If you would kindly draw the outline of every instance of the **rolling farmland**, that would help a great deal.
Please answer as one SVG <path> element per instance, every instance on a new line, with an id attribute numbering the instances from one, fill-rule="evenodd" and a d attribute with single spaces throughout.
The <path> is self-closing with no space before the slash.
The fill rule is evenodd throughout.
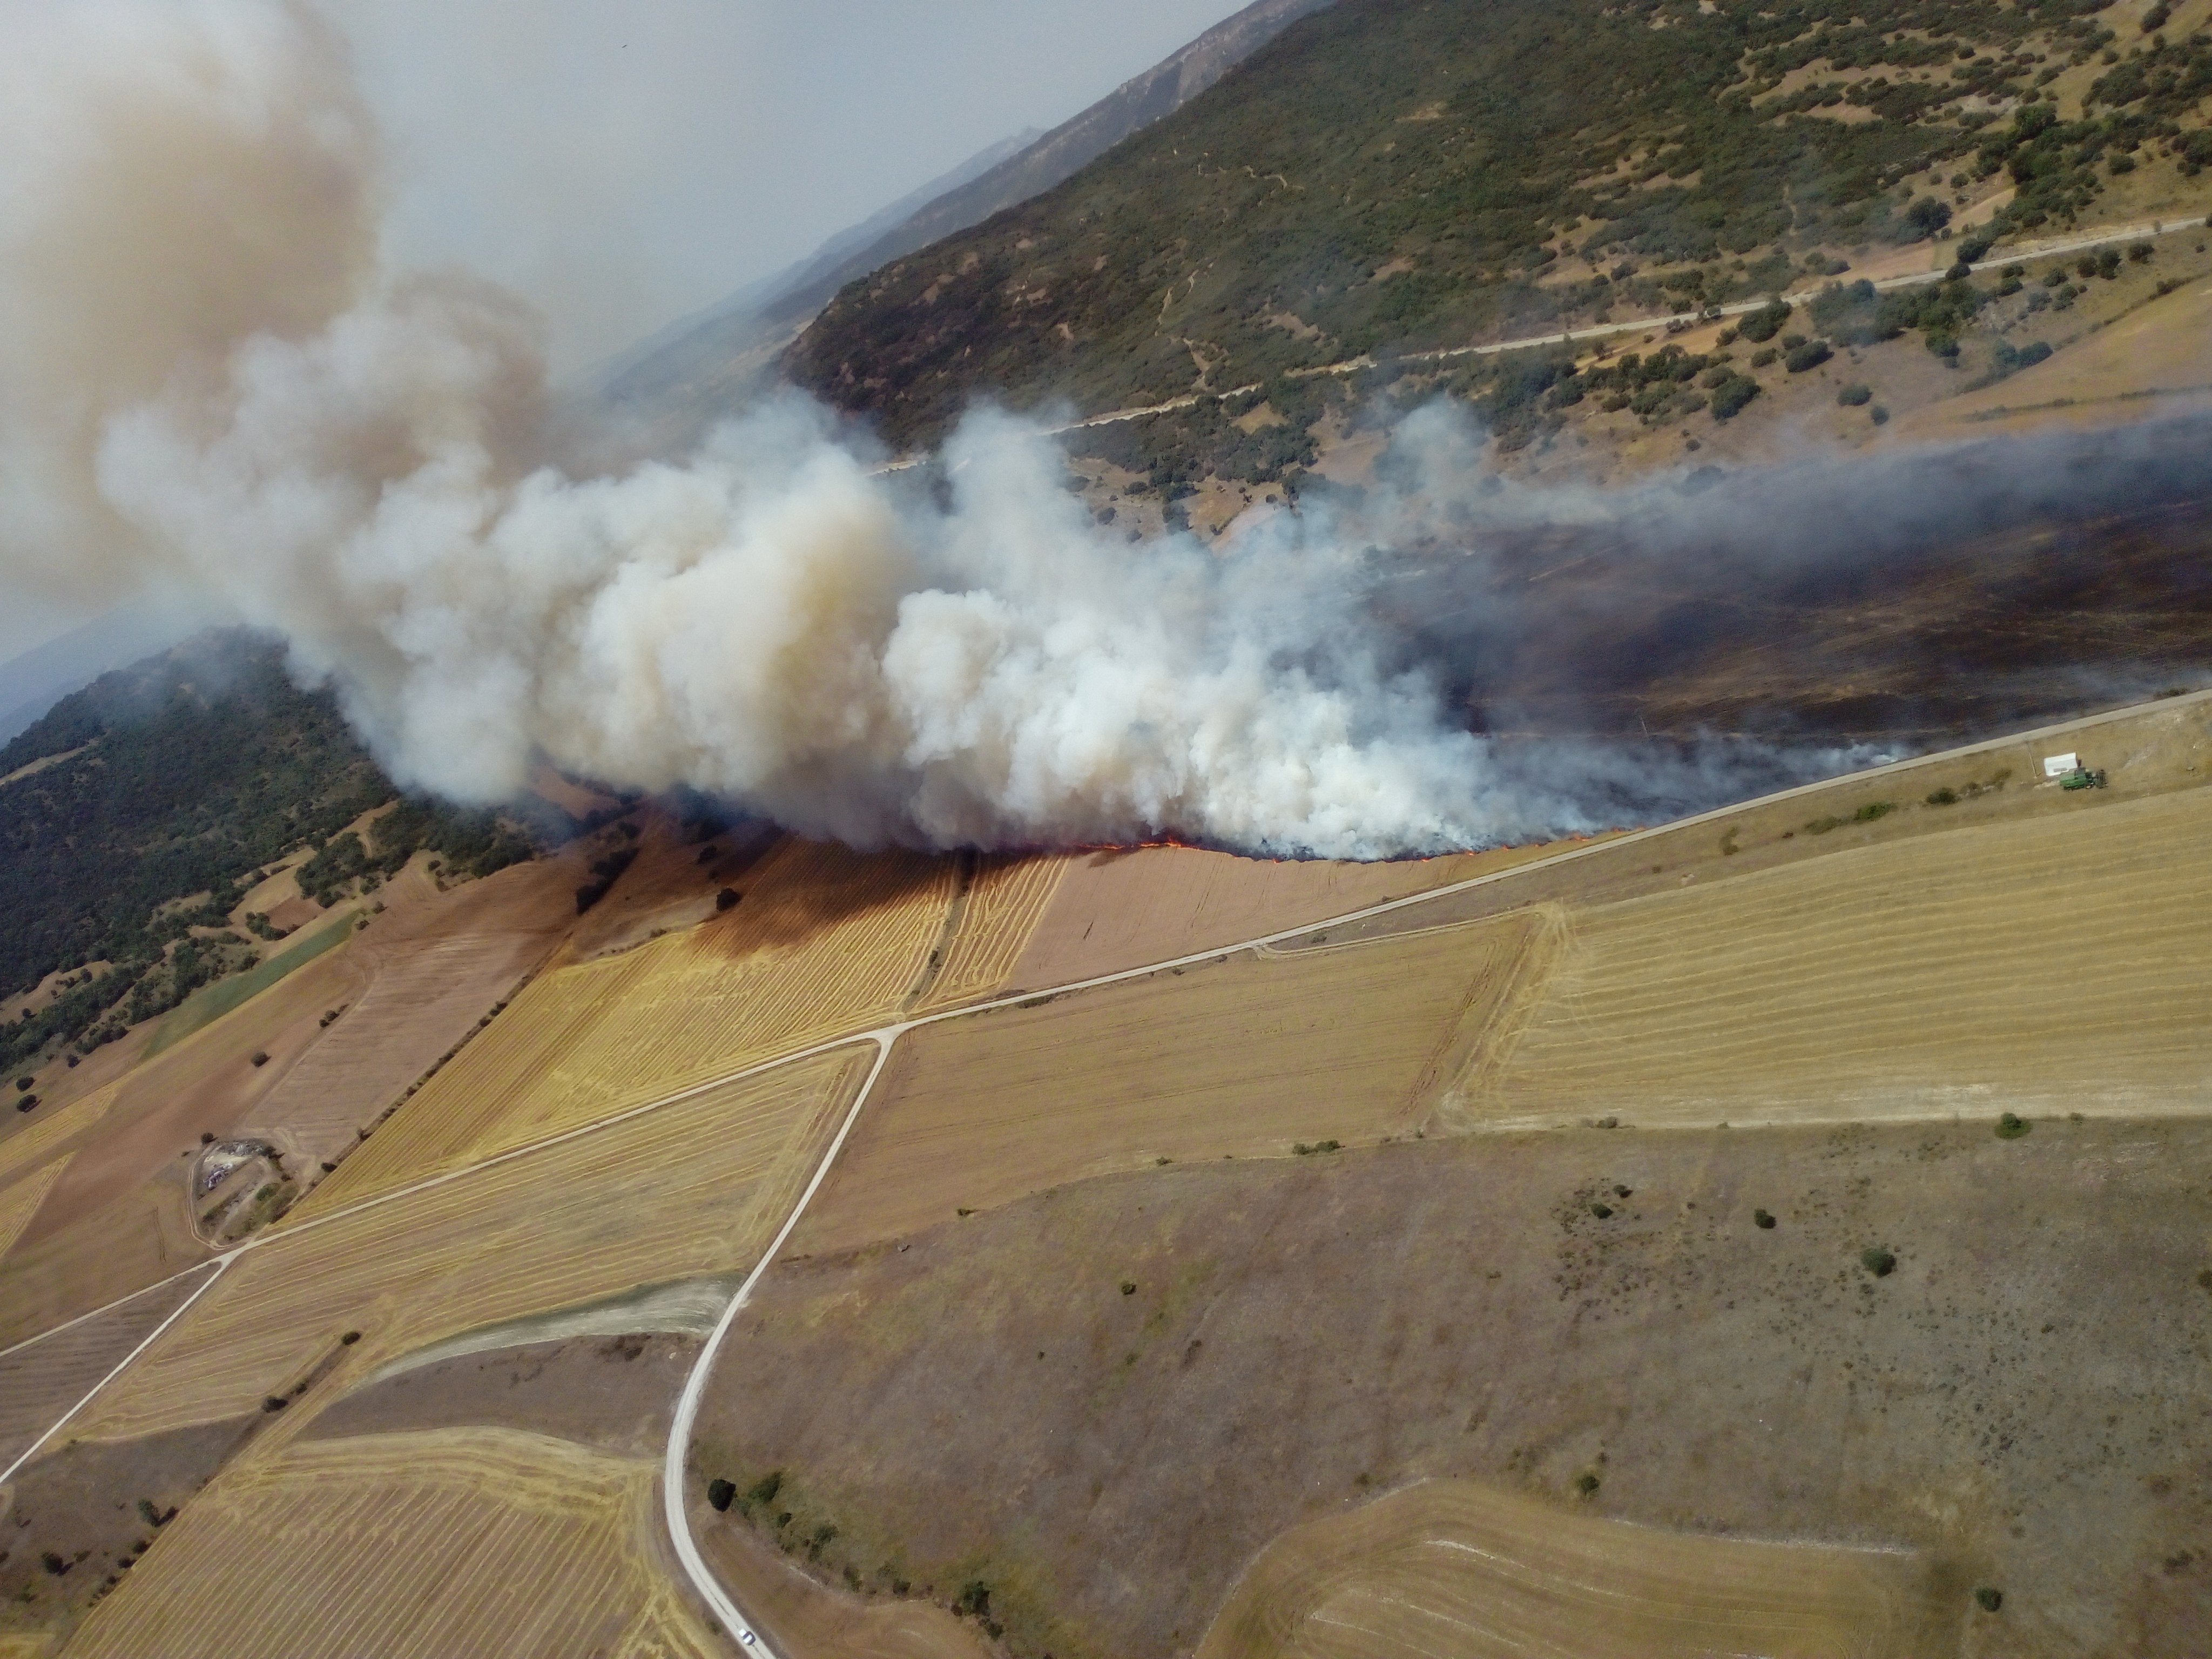
<path id="1" fill-rule="evenodd" d="M 1582 1659 L 1698 1659 L 1715 1653 L 1766 1655 L 1775 1659 L 1911 1659 L 1955 1650 L 1958 1593 L 1908 1552 L 1825 1548 L 1678 1534 L 1577 1514 L 1562 1504 L 1462 1481 L 1426 1481 L 1363 1507 L 1291 1531 L 1268 1547 L 1248 1571 L 1197 1651 L 1198 1659 L 1484 1659 L 1572 1654 Z"/>
<path id="2" fill-rule="evenodd" d="M 740 1067 L 894 1018 L 925 970 L 953 890 L 951 864 L 901 853 L 860 856 L 836 848 L 791 841 L 763 861 L 743 903 L 723 918 L 605 958 L 543 974 L 295 1212 L 320 1215 L 378 1192 L 572 1127 Z"/>
<path id="3" fill-rule="evenodd" d="M 1524 983 L 1518 969 L 1542 922 L 1525 915 L 1369 945 L 1224 958 L 921 1030 L 902 1041 L 833 1177 L 793 1239 L 799 1249 L 844 1249 L 1083 1176 L 1170 1160 L 1288 1154 L 1296 1142 L 1346 1141 L 1411 1132 L 1476 1058 L 1495 1002 Z"/>
<path id="4" fill-rule="evenodd" d="M 237 1260 L 217 1286 L 93 1406 L 76 1432 L 116 1439 L 233 1416 L 311 1381 L 319 1401 L 396 1356 L 474 1327 L 586 1302 L 641 1285 L 748 1267 L 782 1218 L 848 1097 L 867 1051 L 854 1048 L 714 1088 L 675 1105 L 295 1234 L 280 1233 Z M 340 1344 L 346 1329 L 364 1333 L 357 1345 Z"/>
<path id="5" fill-rule="evenodd" d="M 471 1428 L 301 1443 L 222 1476 L 186 1509 L 116 1593 L 97 1607 L 69 1650 L 80 1656 L 304 1659 L 374 1653 L 389 1659 L 439 1659 L 450 1655 L 569 1656 L 590 1651 L 616 1659 L 708 1658 L 720 1650 L 649 1553 L 655 1468 L 650 1460 L 609 1457 L 557 1439 L 501 1429 Z"/>

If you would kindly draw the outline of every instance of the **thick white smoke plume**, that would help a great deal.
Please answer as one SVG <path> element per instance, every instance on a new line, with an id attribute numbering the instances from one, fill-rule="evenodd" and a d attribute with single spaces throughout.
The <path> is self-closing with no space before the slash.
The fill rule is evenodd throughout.
<path id="1" fill-rule="evenodd" d="M 1248 538 L 1228 557 L 1176 537 L 1135 548 L 1095 528 L 1050 447 L 1000 417 L 971 419 L 948 447 L 945 491 L 876 472 L 796 398 L 755 412 L 686 462 L 579 480 L 540 464 L 544 387 L 536 326 L 516 299 L 459 276 L 392 274 L 376 264 L 377 150 L 337 40 L 311 13 L 281 0 L 14 0 L 0 56 L 0 539 L 9 582 L 120 593 L 152 577 L 188 580 L 288 640 L 302 673 L 336 684 L 349 714 L 398 779 L 465 800 L 509 799 L 540 760 L 618 786 L 696 785 L 807 832 L 937 845 L 1121 842 L 1163 834 L 1256 850 L 1359 857 L 1443 849 L 1585 826 L 1563 793 L 1500 787 L 1490 749 L 1444 721 L 1431 686 L 1380 666 L 1349 587 L 1349 562 L 1310 527 Z"/>

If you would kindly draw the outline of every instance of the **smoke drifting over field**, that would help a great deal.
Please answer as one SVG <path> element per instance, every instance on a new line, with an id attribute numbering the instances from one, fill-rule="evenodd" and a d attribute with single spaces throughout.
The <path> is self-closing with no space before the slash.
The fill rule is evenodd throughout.
<path id="1" fill-rule="evenodd" d="M 1455 725 L 1450 705 L 1482 679 L 1468 657 L 1575 647 L 1487 600 L 1452 639 L 1377 602 L 1391 573 L 1372 546 L 1473 545 L 1541 516 L 1619 514 L 1590 497 L 1485 495 L 1468 433 L 1439 410 L 1401 429 L 1392 485 L 1256 528 L 1224 556 L 1176 536 L 1135 547 L 1094 526 L 1049 444 L 1001 416 L 971 418 L 932 468 L 894 475 L 795 398 L 755 410 L 685 462 L 576 477 L 550 465 L 539 329 L 520 300 L 456 272 L 392 273 L 375 258 L 381 190 L 376 139 L 336 37 L 304 9 L 276 0 L 1 3 L 8 49 L 0 63 L 0 548 L 9 583 L 99 598 L 181 580 L 287 638 L 300 672 L 335 684 L 350 716 L 400 780 L 468 801 L 510 798 L 539 760 L 623 787 L 696 786 L 806 832 L 942 846 L 1122 842 L 1166 834 L 1251 850 L 1359 857 L 1441 850 L 1648 817 L 1838 767 L 1843 754 L 1734 746 L 1662 761 L 1594 742 L 1505 748 Z M 1485 590 L 1480 557 L 1456 564 L 1453 595 Z"/>

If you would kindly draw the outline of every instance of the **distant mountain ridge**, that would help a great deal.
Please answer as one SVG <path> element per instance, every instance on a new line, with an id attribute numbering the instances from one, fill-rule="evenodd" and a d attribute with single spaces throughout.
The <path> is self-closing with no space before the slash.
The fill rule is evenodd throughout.
<path id="1" fill-rule="evenodd" d="M 860 224 L 832 238 L 808 258 L 644 341 L 602 377 L 594 398 L 602 408 L 628 421 L 652 447 L 681 447 L 733 408 L 812 319 L 840 290 L 888 263 L 981 222 L 1060 184 L 1122 140 L 1182 106 L 1285 27 L 1334 0 L 1256 0 L 1062 125 L 1043 134 L 1026 133 L 992 147 Z"/>

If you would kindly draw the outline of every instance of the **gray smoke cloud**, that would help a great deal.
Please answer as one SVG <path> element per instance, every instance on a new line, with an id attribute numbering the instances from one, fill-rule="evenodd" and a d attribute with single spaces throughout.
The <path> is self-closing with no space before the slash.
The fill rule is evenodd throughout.
<path id="1" fill-rule="evenodd" d="M 191 583 L 287 641 L 301 676 L 335 685 L 350 717 L 399 781 L 466 801 L 509 799 L 540 761 L 623 787 L 696 786 L 810 834 L 939 846 L 1121 842 L 1163 835 L 1267 853 L 1363 858 L 1476 846 L 1601 825 L 1608 801 L 1695 802 L 1726 790 L 1724 759 L 1692 754 L 1662 775 L 1601 745 L 1559 749 L 1535 768 L 1453 724 L 1430 669 L 1397 652 L 1363 599 L 1369 568 L 1328 514 L 1285 516 L 1219 552 L 1177 536 L 1133 547 L 1094 526 L 1053 447 L 1018 421 L 984 411 L 965 422 L 927 477 L 891 475 L 799 398 L 773 401 L 720 431 L 690 459 L 578 478 L 548 465 L 541 329 L 516 297 L 459 274 L 390 272 L 374 260 L 381 195 L 375 137 L 337 38 L 303 7 L 277 0 L 67 1 L 6 7 L 0 126 L 0 527 L 10 584 L 120 594 L 155 578 Z M 1465 430 L 1437 414 L 1411 424 L 1401 447 L 1408 482 L 1366 502 L 1358 534 L 1419 534 L 1450 516 L 1480 478 Z M 1833 769 L 1837 756 L 1802 756 L 1796 772 Z"/>

